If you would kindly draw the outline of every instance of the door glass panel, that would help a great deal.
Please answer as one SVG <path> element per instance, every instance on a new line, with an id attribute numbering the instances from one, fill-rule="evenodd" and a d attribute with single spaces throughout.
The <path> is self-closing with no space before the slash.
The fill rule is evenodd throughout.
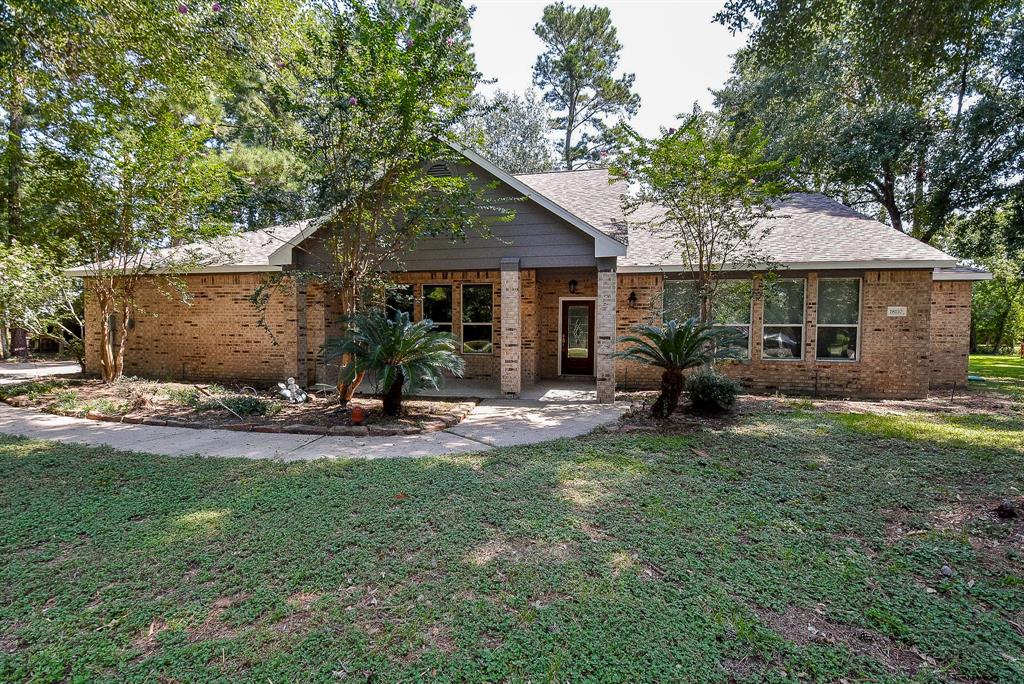
<path id="1" fill-rule="evenodd" d="M 571 359 L 585 359 L 589 357 L 589 307 L 585 305 L 569 305 L 567 315 L 568 326 L 567 337 L 567 357 Z"/>

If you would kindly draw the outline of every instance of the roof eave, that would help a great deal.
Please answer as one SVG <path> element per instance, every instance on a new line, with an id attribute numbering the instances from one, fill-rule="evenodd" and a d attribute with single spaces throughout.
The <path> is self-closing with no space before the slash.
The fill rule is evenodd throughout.
<path id="1" fill-rule="evenodd" d="M 260 272 L 278 272 L 283 270 L 281 265 L 263 264 L 227 264 L 223 265 L 210 265 L 178 270 L 170 268 L 155 268 L 146 272 L 142 275 L 157 275 L 222 274 Z M 106 273 L 112 273 L 110 269 L 83 267 L 76 267 L 64 271 L 64 275 L 68 277 L 98 277 Z"/>
<path id="2" fill-rule="evenodd" d="M 824 261 L 804 261 L 782 262 L 776 265 L 782 268 L 792 270 L 881 270 L 904 269 L 931 269 L 952 267 L 956 265 L 956 260 L 930 259 L 925 260 L 911 259 L 878 259 L 874 260 Z M 673 272 L 689 272 L 688 268 L 682 264 L 662 264 L 660 265 L 622 265 L 617 270 L 621 273 L 650 273 Z M 727 268 L 722 270 L 749 271 L 769 270 L 769 264 L 757 264 L 755 265 L 738 265 L 734 268 Z"/>

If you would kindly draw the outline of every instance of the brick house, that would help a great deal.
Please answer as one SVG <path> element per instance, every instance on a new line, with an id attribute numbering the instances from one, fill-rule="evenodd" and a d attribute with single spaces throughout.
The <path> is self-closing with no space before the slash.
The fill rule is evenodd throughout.
<path id="1" fill-rule="evenodd" d="M 692 309 L 691 285 L 672 240 L 627 225 L 620 207 L 621 185 L 609 183 L 605 169 L 510 176 L 471 151 L 461 150 L 464 162 L 439 169 L 444 173 L 471 172 L 483 182 L 498 181 L 502 197 L 517 196 L 514 221 L 497 226 L 491 237 L 472 236 L 457 244 L 441 237 L 421 240 L 393 271 L 395 305 L 407 307 L 415 320 L 427 317 L 455 336 L 469 378 L 493 383 L 505 396 L 517 396 L 523 385 L 549 379 L 593 379 L 599 401 L 612 401 L 616 388 L 654 387 L 660 379 L 655 370 L 612 358 L 617 339 L 638 322 L 656 319 L 663 310 L 684 318 Z M 716 314 L 716 323 L 736 329 L 747 341 L 741 360 L 725 364 L 722 369 L 755 390 L 865 397 L 914 397 L 966 382 L 972 281 L 991 277 L 982 271 L 958 267 L 954 258 L 821 195 L 795 194 L 780 204 L 764 247 L 776 269 L 772 280 L 760 272 L 732 271 L 723 285 L 726 303 Z M 331 295 L 318 286 L 298 284 L 272 298 L 265 313 L 268 333 L 248 298 L 269 273 L 316 267 L 316 221 L 304 221 L 218 240 L 203 266 L 183 276 L 192 300 L 188 305 L 167 297 L 157 282 L 143 291 L 125 359 L 125 372 L 148 377 L 264 383 L 292 376 L 311 383 L 330 379 L 318 352 L 338 325 Z M 90 268 L 82 267 L 68 272 L 84 278 L 86 295 L 86 372 L 98 372 L 101 345 L 98 307 L 90 295 Z"/>

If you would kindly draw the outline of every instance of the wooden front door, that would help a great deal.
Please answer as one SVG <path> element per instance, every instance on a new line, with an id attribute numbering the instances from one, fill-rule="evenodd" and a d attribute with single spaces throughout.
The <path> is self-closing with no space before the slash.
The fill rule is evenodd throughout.
<path id="1" fill-rule="evenodd" d="M 595 304 L 594 300 L 562 300 L 561 305 L 561 334 L 560 347 L 561 375 L 594 375 Z"/>

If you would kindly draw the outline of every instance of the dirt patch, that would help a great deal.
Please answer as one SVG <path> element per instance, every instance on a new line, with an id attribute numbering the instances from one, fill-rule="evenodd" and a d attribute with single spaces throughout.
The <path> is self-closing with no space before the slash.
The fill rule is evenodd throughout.
<path id="1" fill-rule="evenodd" d="M 18 651 L 22 646 L 22 642 L 20 638 L 12 634 L 0 634 L 0 653 L 12 654 Z"/>
<path id="2" fill-rule="evenodd" d="M 725 669 L 729 677 L 729 682 L 733 682 L 750 680 L 755 675 L 762 673 L 766 668 L 767 664 L 758 658 L 748 658 L 740 659 L 725 657 L 720 662 L 721 666 Z"/>
<path id="3" fill-rule="evenodd" d="M 231 627 L 221 619 L 227 609 L 245 599 L 246 595 L 238 595 L 233 597 L 222 597 L 215 600 L 204 621 L 199 625 L 188 630 L 188 642 L 194 643 L 213 640 L 232 639 L 237 635 L 237 630 Z"/>
<path id="4" fill-rule="evenodd" d="M 146 657 L 157 651 L 159 647 L 157 640 L 159 634 L 167 630 L 168 626 L 167 622 L 162 618 L 155 618 L 145 630 L 131 644 L 140 651 L 142 657 Z"/>
<path id="5" fill-rule="evenodd" d="M 569 543 L 550 543 L 516 540 L 510 540 L 499 538 L 483 543 L 468 554 L 466 559 L 471 565 L 482 566 L 495 561 L 502 561 L 506 563 L 513 564 L 534 560 L 545 561 L 564 561 L 571 557 L 573 550 Z"/>
<path id="6" fill-rule="evenodd" d="M 459 423 L 477 403 L 477 399 L 445 399 L 411 398 L 404 400 L 402 415 L 395 417 L 385 416 L 380 398 L 358 395 L 346 406 L 340 406 L 334 395 L 324 392 L 310 394 L 310 400 L 300 404 L 289 403 L 279 396 L 275 389 L 258 389 L 246 386 L 197 385 L 129 379 L 110 384 L 90 379 L 70 379 L 44 391 L 30 392 L 6 398 L 6 403 L 62 415 L 135 423 L 181 427 L 241 429 L 258 431 L 333 434 L 354 436 L 415 434 L 419 432 L 443 430 Z M 364 415 L 358 426 L 352 421 L 353 411 L 358 408 Z M 239 409 L 239 402 L 246 404 L 249 410 Z"/>
<path id="7" fill-rule="evenodd" d="M 801 645 L 816 643 L 844 646 L 853 652 L 881 662 L 890 670 L 912 677 L 924 666 L 933 666 L 937 664 L 934 659 L 918 651 L 916 647 L 906 647 L 885 636 L 867 629 L 834 622 L 826 618 L 822 608 L 811 610 L 790 606 L 784 612 L 778 613 L 759 608 L 754 611 L 763 622 L 786 639 Z"/>

